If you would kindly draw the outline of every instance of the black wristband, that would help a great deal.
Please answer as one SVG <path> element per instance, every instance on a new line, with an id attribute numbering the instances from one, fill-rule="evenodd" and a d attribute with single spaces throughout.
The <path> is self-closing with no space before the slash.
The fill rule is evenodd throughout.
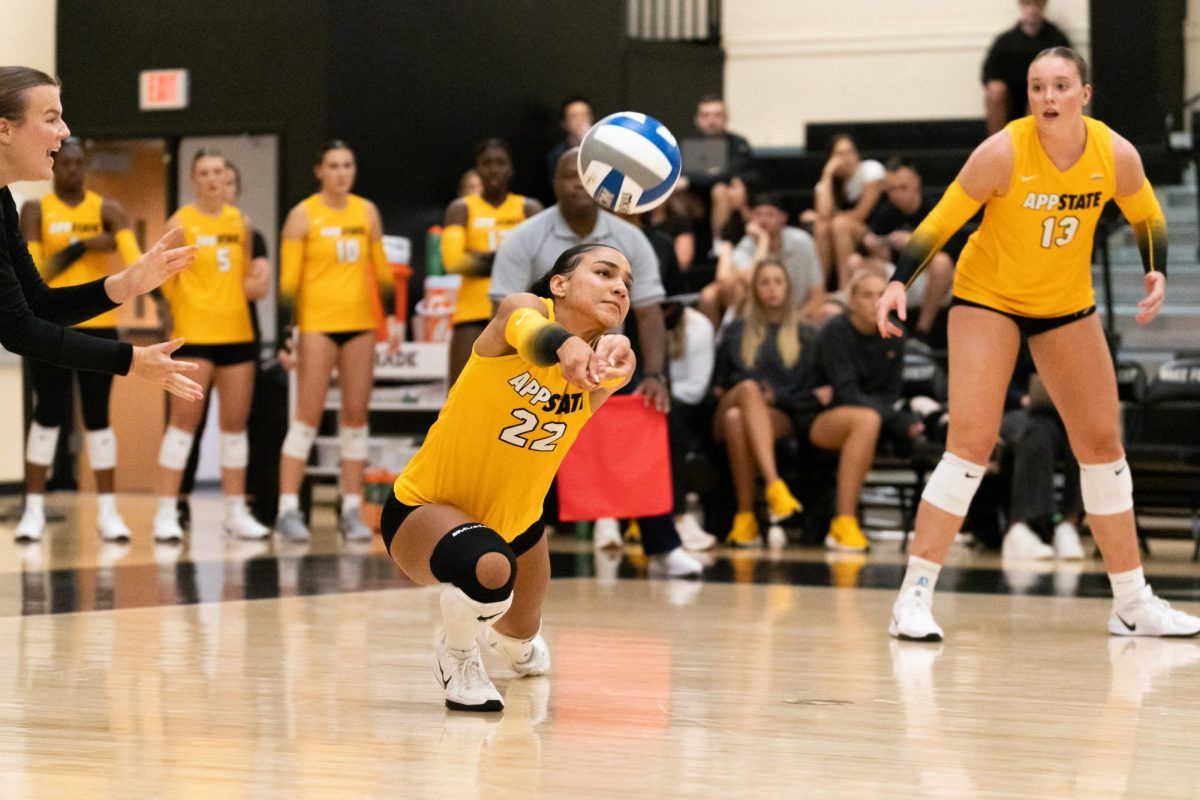
<path id="1" fill-rule="evenodd" d="M 49 259 L 49 265 L 50 277 L 57 275 L 64 271 L 85 254 L 86 248 L 82 241 L 76 241 L 57 253 Z"/>
<path id="2" fill-rule="evenodd" d="M 559 324 L 551 323 L 536 333 L 533 340 L 530 344 L 533 357 L 532 361 L 539 366 L 550 366 L 559 362 L 557 350 L 573 335 Z"/>

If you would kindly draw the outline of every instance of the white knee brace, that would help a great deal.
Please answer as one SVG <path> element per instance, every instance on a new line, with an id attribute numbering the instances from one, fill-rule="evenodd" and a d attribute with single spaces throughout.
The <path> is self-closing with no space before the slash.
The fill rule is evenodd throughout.
<path id="1" fill-rule="evenodd" d="M 1081 491 L 1084 509 L 1090 515 L 1109 515 L 1121 513 L 1133 508 L 1133 488 L 1131 474 L 1125 457 L 1111 463 L 1086 465 L 1080 463 Z"/>
<path id="2" fill-rule="evenodd" d="M 32 422 L 28 434 L 26 452 L 26 461 L 31 464 L 42 466 L 48 466 L 52 463 L 58 440 L 60 427 L 44 427 Z"/>
<path id="3" fill-rule="evenodd" d="M 117 448 L 114 432 L 111 428 L 103 428 L 103 429 L 88 431 L 85 436 L 87 451 L 92 470 L 108 470 L 116 468 Z"/>
<path id="4" fill-rule="evenodd" d="M 185 468 L 189 457 L 195 435 L 169 425 L 161 443 L 158 462 L 161 467 L 172 470 L 180 471 Z"/>
<path id="5" fill-rule="evenodd" d="M 244 469 L 248 463 L 248 437 L 246 432 L 234 433 L 226 433 L 222 432 L 220 436 L 219 464 L 222 469 Z"/>
<path id="6" fill-rule="evenodd" d="M 339 447 L 341 460 L 364 461 L 368 458 L 368 426 L 354 427 L 341 426 L 339 432 Z"/>
<path id="7" fill-rule="evenodd" d="M 928 480 L 922 494 L 922 499 L 940 509 L 957 516 L 966 516 L 973 498 L 986 470 L 986 466 L 974 464 L 947 451 Z"/>
<path id="8" fill-rule="evenodd" d="M 290 424 L 282 448 L 282 455 L 298 459 L 307 462 L 309 454 L 316 437 L 316 428 L 294 419 Z"/>

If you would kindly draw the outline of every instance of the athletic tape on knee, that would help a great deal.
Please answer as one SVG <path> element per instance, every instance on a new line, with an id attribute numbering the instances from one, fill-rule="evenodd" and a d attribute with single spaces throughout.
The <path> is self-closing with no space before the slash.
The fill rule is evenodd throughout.
<path id="1" fill-rule="evenodd" d="M 1090 465 L 1080 464 L 1081 495 L 1085 511 L 1090 515 L 1109 515 L 1121 513 L 1130 510 L 1133 506 L 1133 485 L 1129 467 L 1124 457 L 1111 463 Z"/>
<path id="2" fill-rule="evenodd" d="M 445 534 L 435 547 L 430 558 L 430 569 L 435 578 L 442 582 L 451 584 L 463 590 L 467 596 L 480 603 L 498 603 L 510 596 L 516 577 L 516 559 L 509 544 L 495 531 L 479 523 L 468 523 L 457 527 Z M 477 575 L 477 564 L 487 554 L 498 553 L 505 557 L 509 564 L 509 578 L 501 587 L 491 588 L 483 586 Z"/>
<path id="3" fill-rule="evenodd" d="M 30 426 L 27 440 L 26 455 L 26 462 L 40 466 L 48 466 L 52 463 L 58 440 L 60 427 L 44 427 L 34 422 Z"/>
<path id="4" fill-rule="evenodd" d="M 974 464 L 946 451 L 927 482 L 922 495 L 922 499 L 940 509 L 957 516 L 966 516 L 973 498 L 986 470 L 986 466 Z"/>
<path id="5" fill-rule="evenodd" d="M 283 455 L 302 460 L 307 461 L 316 436 L 316 428 L 294 419 L 290 424 L 283 444 L 282 451 Z"/>
<path id="6" fill-rule="evenodd" d="M 181 471 L 185 468 L 194 440 L 194 435 L 169 425 L 161 443 L 158 462 L 161 467 L 168 469 Z"/>
<path id="7" fill-rule="evenodd" d="M 116 468 L 117 446 L 114 432 L 110 427 L 88 431 L 85 436 L 85 440 L 89 461 L 93 470 L 108 470 Z"/>
<path id="8" fill-rule="evenodd" d="M 235 433 L 225 433 L 220 433 L 219 464 L 222 469 L 244 469 L 248 463 L 248 452 L 249 448 L 248 437 L 245 432 Z"/>
<path id="9" fill-rule="evenodd" d="M 340 458 L 347 460 L 362 461 L 368 458 L 368 426 L 354 427 L 341 426 L 339 433 L 339 442 Z"/>

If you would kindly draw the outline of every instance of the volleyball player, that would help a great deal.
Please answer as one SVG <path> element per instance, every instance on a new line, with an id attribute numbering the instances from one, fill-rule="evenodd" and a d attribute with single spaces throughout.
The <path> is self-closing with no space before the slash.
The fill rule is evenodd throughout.
<path id="1" fill-rule="evenodd" d="M 462 275 L 462 281 L 452 318 L 453 330 L 450 347 L 449 386 L 453 385 L 471 354 L 471 347 L 492 317 L 492 305 L 488 295 L 492 262 L 496 250 L 510 230 L 543 208 L 537 200 L 508 192 L 513 176 L 512 158 L 507 144 L 499 139 L 488 139 L 477 146 L 475 153 L 475 169 L 481 181 L 482 191 L 478 194 L 466 194 L 453 201 L 446 210 L 441 242 L 441 257 L 447 273 Z"/>
<path id="2" fill-rule="evenodd" d="M 122 209 L 116 202 L 85 189 L 87 157 L 81 140 L 69 137 L 54 157 L 54 190 L 39 200 L 25 203 L 21 212 L 21 228 L 33 258 L 49 287 L 74 286 L 108 276 L 112 251 L 118 251 L 125 267 L 135 263 L 142 255 Z M 26 444 L 25 473 L 26 508 L 14 534 L 18 540 L 40 540 L 45 526 L 44 499 L 47 473 L 55 455 L 61 427 L 69 423 L 73 382 L 78 384 L 88 458 L 95 475 L 98 498 L 97 528 L 105 540 L 129 539 L 130 530 L 116 509 L 114 487 L 117 442 L 109 423 L 109 403 L 113 374 L 70 370 L 31 358 L 28 363 L 35 396 L 35 409 Z M 92 336 L 118 342 L 116 310 L 110 311 L 74 326 Z"/>
<path id="3" fill-rule="evenodd" d="M 628 311 L 632 273 L 624 255 L 605 245 L 581 244 L 564 251 L 532 292 L 507 296 L 475 344 L 472 355 L 422 447 L 397 480 L 382 512 L 382 534 L 394 562 L 419 584 L 445 583 L 440 596 L 444 630 L 438 637 L 435 674 L 445 690 L 448 709 L 498 712 L 504 704 L 484 670 L 476 640 L 480 636 L 520 676 L 545 674 L 550 656 L 540 633 L 541 607 L 550 576 L 549 556 L 540 519 L 543 498 L 560 463 L 590 415 L 633 374 L 634 358 L 627 337 L 604 333 L 620 325 Z"/>
<path id="4" fill-rule="evenodd" d="M 1107 624 L 1111 635 L 1192 637 L 1200 633 L 1200 618 L 1175 610 L 1151 591 L 1141 567 L 1134 520 L 1132 483 L 1122 447 L 1113 363 L 1095 307 L 1090 277 L 1093 236 L 1104 204 L 1113 198 L 1133 228 L 1145 269 L 1145 298 L 1139 302 L 1138 324 L 1147 324 L 1157 316 L 1164 298 L 1167 245 L 1165 220 L 1134 146 L 1100 122 L 1082 115 L 1092 93 L 1084 60 L 1068 48 L 1052 48 L 1039 54 L 1028 69 L 1028 93 L 1031 115 L 1013 122 L 978 146 L 936 207 L 914 233 L 877 308 L 877 324 L 884 337 L 901 333 L 887 317 L 894 310 L 905 320 L 905 289 L 951 234 L 985 205 L 984 220 L 958 259 L 949 324 L 949 428 L 946 453 L 926 485 L 918 511 L 912 552 L 890 625 L 890 634 L 903 639 L 939 641 L 944 633 L 932 617 L 932 589 L 981 479 L 1000 427 L 1005 392 L 1024 333 L 1042 379 L 1062 417 L 1080 467 L 1083 504 L 1110 579 L 1115 601 Z"/>
<path id="5" fill-rule="evenodd" d="M 199 247 L 195 268 L 165 283 L 162 290 L 169 303 L 175 336 L 188 340 L 177 354 L 199 365 L 197 381 L 204 387 L 214 385 L 219 395 L 220 467 L 226 532 L 241 538 L 256 539 L 266 537 L 270 530 L 252 517 L 245 498 L 245 472 L 249 448 L 246 427 L 252 398 L 258 353 L 248 301 L 262 298 L 268 291 L 270 273 L 263 263 L 254 265 L 251 256 L 252 229 L 240 210 L 225 203 L 228 172 L 224 156 L 202 150 L 193 157 L 191 174 L 197 201 L 178 210 L 168 224 L 183 226 L 187 241 Z M 157 541 L 178 541 L 183 535 L 177 511 L 177 499 L 183 473 L 205 405 L 199 400 L 171 398 L 169 423 L 159 449 L 158 506 L 152 527 Z"/>
<path id="6" fill-rule="evenodd" d="M 308 457 L 319 427 L 332 371 L 336 366 L 340 393 L 339 433 L 341 506 L 339 528 L 348 541 L 370 540 L 372 532 L 361 519 L 363 476 L 368 450 L 368 404 L 374 381 L 375 333 L 383 314 L 394 305 L 394 283 L 382 244 L 382 223 L 375 204 L 351 192 L 356 176 L 355 153 L 344 143 L 334 139 L 321 148 L 314 171 L 321 189 L 290 210 L 282 231 L 279 300 L 279 316 L 285 348 L 294 345 L 297 380 L 296 407 L 282 449 L 280 468 L 280 505 L 274 528 L 288 541 L 308 541 L 309 531 L 300 512 L 298 495 Z M 394 350 L 399 344 L 398 334 L 392 332 L 390 346 Z M 290 365 L 293 360 L 287 355 L 281 360 Z"/>

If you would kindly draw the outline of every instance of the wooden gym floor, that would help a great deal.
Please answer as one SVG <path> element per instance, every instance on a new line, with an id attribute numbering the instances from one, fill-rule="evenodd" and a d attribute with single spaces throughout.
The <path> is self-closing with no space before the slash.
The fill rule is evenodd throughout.
<path id="1" fill-rule="evenodd" d="M 1071 569 L 1008 564 L 956 547 L 935 607 L 949 639 L 942 645 L 903 644 L 886 637 L 886 622 L 903 563 L 895 542 L 881 542 L 867 558 L 834 558 L 812 549 L 777 555 L 717 552 L 703 582 L 649 580 L 637 549 L 596 560 L 587 545 L 565 535 L 552 540 L 555 573 L 544 622 L 554 666 L 548 677 L 517 680 L 492 670 L 508 708 L 492 716 L 447 712 L 430 670 L 437 590 L 414 587 L 393 569 L 378 540 L 357 549 L 336 540 L 331 512 L 321 512 L 311 546 L 227 542 L 219 532 L 219 501 L 198 497 L 194 533 L 184 546 L 154 546 L 148 537 L 153 500 L 122 496 L 121 509 L 136 533 L 130 546 L 101 545 L 94 536 L 92 498 L 56 494 L 48 505 L 68 513 L 38 545 L 14 545 L 9 524 L 0 528 L 0 780 L 3 797 L 59 798 L 674 797 L 1191 797 L 1200 794 L 1195 744 L 1200 723 L 1200 642 L 1110 638 L 1105 632 L 1107 584 L 1096 559 Z M 1159 593 L 1194 612 L 1200 599 L 1200 575 L 1184 542 L 1158 542 L 1146 569 Z"/>

